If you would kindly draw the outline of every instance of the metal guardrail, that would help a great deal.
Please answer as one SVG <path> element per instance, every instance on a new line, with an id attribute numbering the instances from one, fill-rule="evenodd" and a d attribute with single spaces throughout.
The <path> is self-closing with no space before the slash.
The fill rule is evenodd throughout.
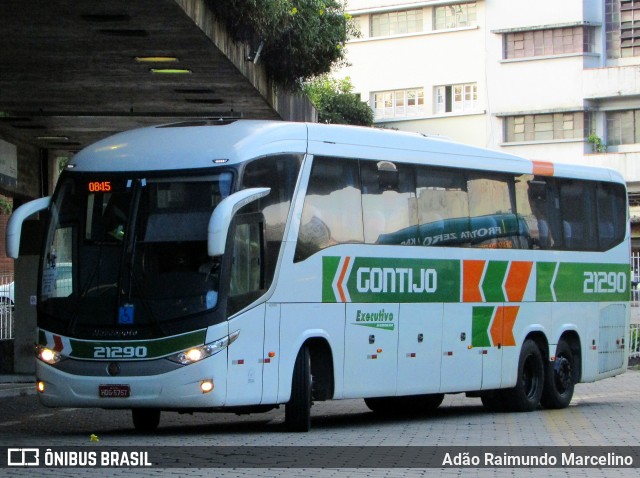
<path id="1" fill-rule="evenodd" d="M 640 358 L 640 324 L 630 324 L 629 333 L 629 358 Z"/>
<path id="2" fill-rule="evenodd" d="M 0 340 L 13 339 L 14 337 L 14 322 L 13 318 L 14 314 L 14 276 L 13 272 L 0 272 Z"/>

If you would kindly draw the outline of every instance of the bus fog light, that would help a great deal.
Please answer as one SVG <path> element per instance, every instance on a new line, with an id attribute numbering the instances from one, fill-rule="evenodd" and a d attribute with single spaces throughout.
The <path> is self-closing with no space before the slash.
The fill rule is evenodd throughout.
<path id="1" fill-rule="evenodd" d="M 214 388 L 214 384 L 212 379 L 208 379 L 210 380 L 205 380 L 200 383 L 200 388 L 203 394 L 211 392 Z"/>

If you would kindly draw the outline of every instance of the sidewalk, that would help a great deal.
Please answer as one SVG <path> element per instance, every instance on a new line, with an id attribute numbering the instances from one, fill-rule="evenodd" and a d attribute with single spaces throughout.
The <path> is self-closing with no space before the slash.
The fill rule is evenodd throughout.
<path id="1" fill-rule="evenodd" d="M 0 398 L 9 397 L 14 397 L 36 394 L 35 383 L 35 378 L 30 375 L 0 375 Z"/>

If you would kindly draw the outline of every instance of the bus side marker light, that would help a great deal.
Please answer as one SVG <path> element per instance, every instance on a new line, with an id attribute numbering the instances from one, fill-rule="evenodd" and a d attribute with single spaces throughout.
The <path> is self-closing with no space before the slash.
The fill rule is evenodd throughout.
<path id="1" fill-rule="evenodd" d="M 446 356 L 452 356 L 453 354 L 453 352 L 452 351 L 448 351 L 443 354 Z"/>
<path id="2" fill-rule="evenodd" d="M 377 353 L 382 353 L 383 350 L 380 348 L 378 348 L 377 351 Z"/>
<path id="3" fill-rule="evenodd" d="M 36 384 L 36 388 L 39 393 L 44 393 L 45 389 L 45 382 L 41 381 L 38 381 Z"/>
<path id="4" fill-rule="evenodd" d="M 371 354 L 373 355 L 368 355 L 367 358 L 370 359 L 376 359 L 379 357 L 375 354 Z"/>
<path id="5" fill-rule="evenodd" d="M 207 379 L 209 380 L 205 380 L 200 383 L 200 388 L 203 394 L 211 392 L 214 388 L 214 384 L 212 379 Z"/>
<path id="6" fill-rule="evenodd" d="M 275 352 L 269 352 L 268 355 L 269 358 L 274 358 L 276 354 Z"/>
<path id="7" fill-rule="evenodd" d="M 407 353 L 407 355 L 405 355 L 409 358 L 414 358 L 416 357 L 416 353 Z"/>

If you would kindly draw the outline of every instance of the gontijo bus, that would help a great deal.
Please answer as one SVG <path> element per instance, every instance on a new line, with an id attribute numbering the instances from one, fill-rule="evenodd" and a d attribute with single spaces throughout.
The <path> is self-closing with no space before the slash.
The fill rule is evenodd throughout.
<path id="1" fill-rule="evenodd" d="M 9 256 L 17 257 L 21 223 L 29 215 L 46 208 L 48 220 L 39 273 L 36 350 L 39 397 L 43 405 L 131 409 L 135 428 L 150 431 L 158 426 L 161 411 L 208 411 L 259 412 L 285 404 L 285 423 L 291 430 L 308 431 L 313 401 L 362 397 L 373 412 L 427 411 L 441 404 L 444 394 L 462 392 L 479 397 L 487 408 L 520 411 L 568 407 L 576 383 L 601 379 L 625 372 L 630 286 L 629 235 L 625 185 L 619 174 L 609 170 L 533 161 L 417 134 L 328 125 L 241 120 L 217 122 L 202 121 L 145 128 L 115 135 L 77 153 L 61 175 L 52 198 L 41 198 L 18 208 L 11 217 L 7 240 Z"/>

